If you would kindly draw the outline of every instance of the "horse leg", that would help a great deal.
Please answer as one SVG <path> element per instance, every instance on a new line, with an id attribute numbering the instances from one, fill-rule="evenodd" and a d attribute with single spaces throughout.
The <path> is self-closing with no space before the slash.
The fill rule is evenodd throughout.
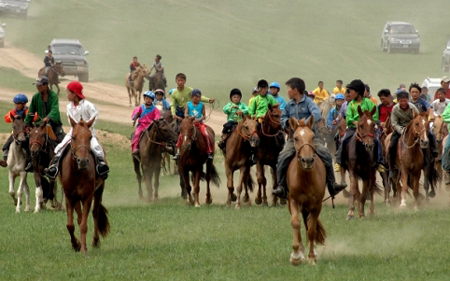
<path id="1" fill-rule="evenodd" d="M 277 186 L 276 168 L 277 167 L 271 166 L 272 185 L 272 190 L 274 190 Z M 278 196 L 272 196 L 272 206 L 277 206 L 278 204 Z"/>
<path id="2" fill-rule="evenodd" d="M 346 171 L 342 166 L 341 170 L 340 175 L 341 173 L 341 183 L 346 183 L 345 175 Z M 350 198 L 351 195 L 350 192 L 348 192 L 346 188 L 345 190 L 344 188 L 343 193 L 344 198 Z"/>
<path id="3" fill-rule="evenodd" d="M 194 202 L 191 192 L 191 187 L 189 175 L 189 171 L 184 169 L 182 169 L 182 176 L 184 180 L 184 183 L 187 196 L 187 200 L 186 203 L 189 204 L 193 204 Z"/>
<path id="4" fill-rule="evenodd" d="M 233 192 L 234 192 L 233 182 L 233 178 L 234 170 L 233 172 L 226 161 L 225 163 L 225 172 L 227 179 L 227 186 L 228 192 L 227 203 L 227 207 L 230 207 L 231 205 Z M 241 173 L 242 175 L 242 170 Z"/>
<path id="5" fill-rule="evenodd" d="M 257 168 L 257 174 L 258 190 L 257 195 L 255 199 L 255 203 L 258 205 L 262 204 L 261 191 L 263 180 L 263 170 L 264 168 L 259 159 L 258 158 L 256 166 Z"/>
<path id="6" fill-rule="evenodd" d="M 35 195 L 36 199 L 36 204 L 34 213 L 38 213 L 41 208 L 41 206 L 44 206 L 43 199 L 43 190 L 41 184 L 41 179 L 39 174 L 35 172 L 34 175 L 36 186 L 36 191 Z"/>
<path id="7" fill-rule="evenodd" d="M 413 191 L 414 199 L 415 197 L 414 211 L 416 211 L 416 213 L 419 209 L 418 208 L 420 204 L 419 198 L 419 184 L 420 176 L 415 175 L 411 175 L 411 183 Z"/>
<path id="8" fill-rule="evenodd" d="M 398 191 L 398 196 L 400 204 L 400 208 L 404 208 L 407 207 L 406 202 L 406 195 L 408 188 L 408 174 L 406 170 L 402 168 L 401 175 L 401 179 L 402 185 L 401 187 Z"/>
<path id="9" fill-rule="evenodd" d="M 74 208 L 70 199 L 68 198 L 66 198 L 66 202 L 67 220 L 67 224 L 66 226 L 68 230 L 71 237 L 72 248 L 76 251 L 80 251 L 81 245 L 79 241 L 76 237 L 74 233 L 75 227 L 73 221 L 73 214 Z"/>
<path id="10" fill-rule="evenodd" d="M 20 172 L 20 179 L 19 188 L 17 194 L 18 200 L 16 208 L 16 212 L 20 212 L 20 208 L 22 204 L 22 194 L 23 190 L 26 185 L 26 180 L 27 172 L 23 171 L 24 172 Z M 29 207 L 28 205 L 29 201 L 28 194 L 27 196 L 27 206 Z"/>
<path id="11" fill-rule="evenodd" d="M 52 208 L 61 209 L 60 204 L 57 200 L 57 185 L 56 181 L 50 181 L 50 187 L 51 189 L 52 187 L 54 196 L 52 200 Z"/>
<path id="12" fill-rule="evenodd" d="M 299 219 L 299 208 L 298 203 L 294 200 L 289 198 L 289 207 L 291 215 L 291 224 L 293 231 L 293 243 L 292 245 L 293 251 L 290 256 L 290 263 L 293 265 L 297 265 L 301 263 L 305 259 L 304 252 L 304 247 L 302 243 L 300 228 L 301 223 Z"/>
<path id="13" fill-rule="evenodd" d="M 388 172 L 386 170 L 382 175 L 384 189 L 385 199 L 385 203 L 388 207 L 389 206 L 391 205 L 390 198 L 390 194 L 391 188 L 388 176 Z"/>
<path id="14" fill-rule="evenodd" d="M 240 168 L 240 172 L 239 181 L 237 187 L 237 199 L 235 205 L 235 209 L 240 209 L 241 203 L 241 196 L 243 183 L 245 179 L 244 178 L 245 174 L 246 176 L 246 166 L 241 166 Z"/>
<path id="15" fill-rule="evenodd" d="M 207 161 L 206 168 L 207 166 L 206 176 L 207 190 L 205 200 L 205 204 L 212 204 L 212 199 L 210 191 L 210 186 L 211 174 L 213 162 L 211 161 Z"/>
<path id="16" fill-rule="evenodd" d="M 310 213 L 307 217 L 307 232 L 309 243 L 309 249 L 308 258 L 309 262 L 311 265 L 315 265 L 317 261 L 317 257 L 315 247 L 315 241 L 317 233 L 317 228 L 318 214 L 313 214 L 311 211 Z"/>
<path id="17" fill-rule="evenodd" d="M 144 174 L 144 178 L 147 190 L 147 203 L 150 203 L 152 200 L 153 193 L 152 186 L 152 172 L 149 164 L 148 163 L 144 163 L 142 166 L 143 174 Z"/>
<path id="18" fill-rule="evenodd" d="M 198 168 L 197 168 L 194 175 L 194 184 L 193 182 L 194 188 L 194 206 L 198 208 L 198 207 L 202 207 L 201 206 L 199 202 L 200 183 L 200 178 L 202 170 L 202 167 Z"/>
<path id="19" fill-rule="evenodd" d="M 133 157 L 134 170 L 136 175 L 136 178 L 138 182 L 138 186 L 139 188 L 138 192 L 140 200 L 141 199 L 143 199 L 142 182 L 141 165 L 137 160 Z"/>
<path id="20" fill-rule="evenodd" d="M 26 181 L 26 177 L 25 175 L 24 186 L 26 198 L 26 206 L 24 211 L 26 212 L 30 211 L 30 189 Z"/>
<path id="21" fill-rule="evenodd" d="M 369 180 L 365 179 L 366 180 L 363 180 L 362 188 L 362 192 L 360 196 L 359 195 L 358 206 L 358 214 L 361 220 L 362 219 L 365 217 L 365 203 L 367 199 L 367 198 L 366 194 L 369 192 Z"/>
<path id="22" fill-rule="evenodd" d="M 350 192 L 351 196 L 350 197 L 349 211 L 347 216 L 347 220 L 350 220 L 354 218 L 355 202 L 355 200 L 360 196 L 357 196 L 357 190 L 359 194 L 358 185 L 358 181 L 357 176 L 351 171 L 349 172 L 350 176 L 350 187 L 351 191 Z"/>
<path id="23" fill-rule="evenodd" d="M 87 233 L 87 221 L 92 203 L 93 195 L 92 193 L 83 203 L 82 217 L 80 226 L 81 250 L 83 253 L 87 255 L 86 237 Z"/>
<path id="24" fill-rule="evenodd" d="M 18 199 L 16 198 L 16 194 L 14 189 L 15 179 L 15 178 L 12 172 L 9 172 L 9 193 L 13 199 L 15 207 L 16 206 L 18 205 Z M 20 205 L 19 207 L 19 212 L 20 210 Z"/>
<path id="25" fill-rule="evenodd" d="M 129 97 L 129 105 L 131 108 L 132 105 L 132 101 L 131 103 L 132 99 L 132 94 L 130 89 L 127 85 L 127 89 Z"/>

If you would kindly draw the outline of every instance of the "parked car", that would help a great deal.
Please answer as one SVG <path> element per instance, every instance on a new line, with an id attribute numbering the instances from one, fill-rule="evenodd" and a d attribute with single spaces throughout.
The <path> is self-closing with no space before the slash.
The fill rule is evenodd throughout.
<path id="1" fill-rule="evenodd" d="M 5 32 L 3 28 L 4 27 L 6 27 L 6 24 L 0 22 L 0 48 L 3 48 L 5 43 Z"/>
<path id="2" fill-rule="evenodd" d="M 89 82 L 89 64 L 85 56 L 86 56 L 90 53 L 84 50 L 83 46 L 78 39 L 53 39 L 50 44 L 51 49 L 54 57 L 56 61 L 61 61 L 64 71 L 66 75 L 72 75 L 77 76 L 80 82 Z"/>
<path id="3" fill-rule="evenodd" d="M 428 89 L 428 93 L 430 96 L 432 101 L 434 99 L 435 93 L 437 90 L 437 89 L 441 88 L 441 78 L 432 78 L 428 77 L 423 81 L 422 86 L 423 87 L 427 87 Z"/>
<path id="4" fill-rule="evenodd" d="M 0 0 L 0 14 L 12 14 L 17 15 L 23 18 L 27 18 L 28 8 L 28 3 L 32 0 Z"/>
<path id="5" fill-rule="evenodd" d="M 411 51 L 416 54 L 420 53 L 419 52 L 420 46 L 420 42 L 419 31 L 415 29 L 413 25 L 409 23 L 405 22 L 392 22 L 390 21 L 386 23 L 382 33 L 381 40 L 381 51 L 391 53 L 395 51 Z"/>
<path id="6" fill-rule="evenodd" d="M 441 66 L 442 64 L 442 70 L 446 72 L 450 72 L 450 40 L 449 40 L 443 52 L 442 61 Z"/>

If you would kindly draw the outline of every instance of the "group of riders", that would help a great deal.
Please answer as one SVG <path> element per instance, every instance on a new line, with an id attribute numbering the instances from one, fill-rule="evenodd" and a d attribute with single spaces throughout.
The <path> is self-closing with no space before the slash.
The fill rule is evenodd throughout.
<path id="1" fill-rule="evenodd" d="M 158 54 L 155 58 L 155 61 L 149 71 L 150 78 L 150 85 L 153 85 L 156 75 L 160 74 L 162 77 L 164 84 L 165 87 L 167 87 L 167 82 L 166 78 L 164 74 L 164 66 L 161 61 L 162 57 Z M 132 75 L 135 70 L 139 67 L 141 66 L 136 56 L 134 56 L 132 61 L 129 66 L 130 70 L 129 80 L 130 86 L 134 87 L 133 75 Z M 154 68 L 155 72 L 152 76 L 151 73 Z"/>

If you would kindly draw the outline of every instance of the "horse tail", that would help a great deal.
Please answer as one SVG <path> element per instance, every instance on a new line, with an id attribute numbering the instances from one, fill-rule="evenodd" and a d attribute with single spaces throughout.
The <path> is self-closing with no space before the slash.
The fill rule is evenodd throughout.
<path id="1" fill-rule="evenodd" d="M 102 185 L 98 187 L 95 191 L 95 198 L 93 211 L 93 215 L 96 219 L 99 233 L 102 237 L 106 237 L 110 231 L 110 227 L 109 220 L 107 215 L 108 211 L 101 203 L 103 192 L 104 187 L 104 183 L 102 183 Z"/>
<path id="2" fill-rule="evenodd" d="M 438 185 L 442 180 L 442 178 L 439 173 L 435 166 L 430 164 L 429 167 L 428 175 L 428 179 L 432 189 L 433 190 L 437 189 Z"/>
<path id="3" fill-rule="evenodd" d="M 246 181 L 244 181 L 245 186 L 246 186 L 252 193 L 255 185 L 255 184 L 254 180 L 251 173 L 250 174 L 250 169 L 248 169 L 245 173 L 244 177 L 246 178 Z"/>
<path id="4" fill-rule="evenodd" d="M 221 181 L 217 170 L 214 164 L 212 164 L 211 171 L 211 176 L 210 174 L 212 182 L 212 183 L 218 187 L 220 187 Z"/>
<path id="5" fill-rule="evenodd" d="M 327 237 L 326 231 L 318 217 L 317 218 L 315 236 L 315 243 L 317 244 L 324 245 L 325 243 L 326 235 Z M 308 225 L 308 229 L 310 229 L 310 225 L 312 222 L 312 218 L 311 214 L 310 214 L 307 219 Z"/>

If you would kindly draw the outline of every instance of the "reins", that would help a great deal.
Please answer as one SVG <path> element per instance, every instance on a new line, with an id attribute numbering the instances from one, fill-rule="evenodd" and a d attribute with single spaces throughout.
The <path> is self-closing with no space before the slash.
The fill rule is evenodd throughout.
<path id="1" fill-rule="evenodd" d="M 414 147 L 420 140 L 420 134 L 426 130 L 426 128 L 425 128 L 421 131 L 418 133 L 416 132 L 414 128 L 415 134 L 419 137 L 415 138 L 415 139 L 414 143 L 410 146 L 409 146 L 405 143 L 405 139 L 406 131 L 409 129 L 407 128 L 404 130 L 403 131 L 401 136 L 403 145 L 408 149 L 410 149 Z"/>
<path id="2" fill-rule="evenodd" d="M 279 130 L 274 134 L 272 134 L 264 132 L 264 128 L 265 120 L 264 120 L 262 125 L 261 127 L 261 131 L 264 136 L 269 137 L 276 137 L 281 134 L 283 134 L 283 130 Z M 281 125 L 281 122 L 276 121 L 272 119 L 270 112 L 268 111 L 266 115 L 266 117 L 267 115 L 269 120 L 270 118 L 270 122 L 274 123 L 278 125 Z"/>

